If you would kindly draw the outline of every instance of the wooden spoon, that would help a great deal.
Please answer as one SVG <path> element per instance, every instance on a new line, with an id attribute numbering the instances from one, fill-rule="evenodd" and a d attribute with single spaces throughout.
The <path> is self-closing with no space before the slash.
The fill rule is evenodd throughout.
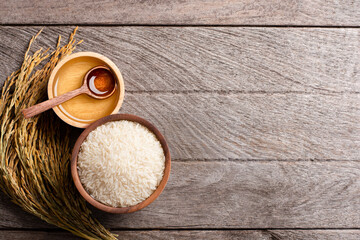
<path id="1" fill-rule="evenodd" d="M 25 118 L 29 118 L 39 114 L 54 107 L 71 99 L 81 94 L 86 94 L 94 98 L 99 99 L 104 99 L 109 97 L 115 92 L 116 88 L 116 81 L 110 69 L 104 66 L 98 66 L 89 70 L 84 77 L 83 84 L 80 88 L 74 90 L 54 98 L 48 100 L 25 109 L 22 112 Z"/>

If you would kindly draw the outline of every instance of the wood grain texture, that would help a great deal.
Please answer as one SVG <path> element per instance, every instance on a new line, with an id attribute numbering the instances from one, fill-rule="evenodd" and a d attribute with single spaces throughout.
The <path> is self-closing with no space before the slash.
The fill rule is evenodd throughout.
<path id="1" fill-rule="evenodd" d="M 284 29 L 204 28 L 112 28 L 83 28 L 79 35 L 88 38 L 80 50 L 97 50 L 113 59 L 123 72 L 127 94 L 121 112 L 136 114 L 149 120 L 158 126 L 168 140 L 174 159 L 326 159 L 359 160 L 360 119 L 359 100 L 360 81 L 358 68 L 360 61 L 356 50 L 359 43 L 358 29 L 294 29 L 290 31 Z M 4 75 L 11 72 L 23 53 L 26 40 L 36 32 L 36 28 L 27 28 L 1 27 L 0 40 L 5 43 L 0 49 Z M 255 39 L 258 41 L 247 56 L 262 56 L 262 59 L 256 57 L 243 68 L 246 72 L 238 68 L 243 63 L 234 62 L 240 52 L 233 53 L 238 48 L 236 43 L 249 44 Z M 40 45 L 55 45 L 54 35 L 72 28 L 46 28 L 39 40 Z M 290 44 L 285 49 L 278 50 L 280 39 Z M 180 44 L 179 38 L 196 40 L 193 45 L 186 43 Z M 231 36 L 228 44 L 221 38 L 227 35 Z M 227 76 L 225 69 L 231 69 L 237 68 Z M 302 40 L 295 44 L 296 36 L 301 36 Z M 217 51 L 203 50 L 208 46 L 212 47 Z M 223 72 L 219 66 L 226 62 Z M 295 56 L 291 49 L 297 49 Z M 296 81 L 288 76 L 296 76 Z M 212 33 L 219 36 L 214 38 Z"/>
<path id="2" fill-rule="evenodd" d="M 360 138 L 360 94 L 336 95 L 279 94 L 225 94 L 203 93 L 180 94 L 166 93 L 157 94 L 151 93 L 143 93 L 133 94 L 128 93 L 125 98 L 125 102 L 120 112 L 138 115 L 152 122 L 163 133 L 169 144 L 173 159 L 228 159 L 245 160 L 252 159 L 275 160 L 298 159 L 304 160 L 319 159 L 359 160 Z"/>
<path id="3" fill-rule="evenodd" d="M 349 29 L 293 28 L 248 28 L 234 27 L 230 28 L 184 27 L 80 27 L 78 37 L 85 40 L 77 49 L 81 51 L 92 51 L 100 53 L 110 58 L 119 68 L 123 74 L 126 91 L 170 91 L 177 92 L 181 91 L 192 92 L 214 91 L 221 92 L 302 92 L 310 93 L 347 92 L 360 92 L 360 57 L 358 51 L 360 47 L 360 29 L 354 28 Z M 0 27 L 0 75 L 6 76 L 16 69 L 21 62 L 28 42 L 32 35 L 36 34 L 40 27 Z M 52 47 L 56 45 L 56 37 L 60 34 L 66 35 L 72 31 L 73 27 L 46 27 L 36 42 L 43 47 Z"/>
<path id="4" fill-rule="evenodd" d="M 94 210 L 94 214 L 108 227 L 116 229 L 213 229 L 316 228 L 357 228 L 360 224 L 360 166 L 358 162 L 360 146 L 360 95 L 359 66 L 360 29 L 283 28 L 161 27 L 82 27 L 78 36 L 86 41 L 77 49 L 99 52 L 113 60 L 123 73 L 127 92 L 121 112 L 136 114 L 154 123 L 166 137 L 175 160 L 169 182 L 162 195 L 153 203 L 141 211 L 126 215 L 112 215 Z M 359 239 L 359 230 L 267 231 L 183 231 L 137 231 L 125 232 L 124 238 L 190 239 L 194 238 L 255 239 Z M 0 74 L 5 76 L 12 72 L 21 61 L 28 39 L 38 31 L 38 27 L 2 27 L 0 29 Z M 24 212 L 0 193 L 0 229 L 41 229 L 54 231 L 55 228 Z M 47 27 L 37 41 L 41 46 L 54 46 L 57 34 L 71 31 L 72 27 Z M 331 13 L 317 14 L 324 8 L 337 15 L 331 5 L 322 5 L 321 1 L 307 1 L 318 18 L 313 18 L 311 14 L 298 14 L 305 24 L 308 18 L 320 21 L 325 16 L 331 18 Z M 31 232 L 31 238 L 63 238 L 68 233 Z M 13 231 L 0 231 L 0 237 L 16 238 Z M 18 234 L 19 239 L 29 238 L 27 233 Z M 354 2 L 349 10 L 356 11 Z M 337 6 L 347 3 L 336 1 Z M 358 20 L 352 14 L 349 19 Z"/>
<path id="5" fill-rule="evenodd" d="M 191 240 L 195 239 L 218 240 L 218 239 L 229 240 L 300 240 L 337 240 L 341 239 L 352 240 L 358 240 L 360 237 L 360 230 L 299 230 L 295 231 L 285 230 L 244 230 L 246 231 L 238 230 L 230 230 L 226 231 L 222 230 L 216 231 L 206 230 L 198 231 L 194 230 L 172 231 L 163 231 L 154 230 L 150 231 L 112 231 L 119 235 L 119 239 L 128 240 L 178 240 L 187 239 Z M 10 239 L 15 240 L 29 240 L 27 239 L 37 240 L 44 239 L 59 240 L 68 239 L 66 240 L 81 239 L 69 233 L 61 232 L 31 231 L 0 231 L 0 240 L 6 240 Z"/>
<path id="6" fill-rule="evenodd" d="M 314 160 L 359 160 L 360 138 L 360 94 L 325 95 L 289 94 L 234 94 L 200 93 L 179 94 L 167 93 L 127 93 L 120 113 L 127 113 L 134 114 L 146 119 L 155 125 L 164 135 L 168 142 L 173 159 L 188 159 L 225 160 L 229 159 L 240 160 Z"/>
<path id="7" fill-rule="evenodd" d="M 142 210 L 131 214 L 119 215 L 108 214 L 94 209 L 95 216 L 107 227 L 118 229 L 123 228 L 169 229 L 183 228 L 187 229 L 230 228 L 262 229 L 267 228 L 357 228 L 360 223 L 359 213 L 360 209 L 360 166 L 357 162 L 342 161 L 318 162 L 274 162 L 270 161 L 230 162 L 178 162 L 174 161 L 172 165 L 172 172 L 166 188 L 156 201 Z M 0 203 L 0 228 L 54 228 L 45 224 L 42 221 L 23 212 L 16 206 L 11 205 L 2 195 Z"/>
<path id="8" fill-rule="evenodd" d="M 154 0 L 146 1 L 97 1 L 93 0 L 85 1 L 47 1 L 43 0 L 37 1 L 11 1 L 1 0 L 0 23 L 5 24 L 166 24 L 185 25 L 190 24 L 231 25 L 235 24 L 256 25 L 358 25 L 360 20 L 359 10 L 360 6 L 359 1 L 345 0 L 341 1 L 331 0 L 305 0 L 293 1 L 289 0 L 253 1 L 249 0 L 239 1 L 231 0 L 227 1 L 217 0 L 209 0 L 203 1 L 199 0 L 173 1 Z"/>

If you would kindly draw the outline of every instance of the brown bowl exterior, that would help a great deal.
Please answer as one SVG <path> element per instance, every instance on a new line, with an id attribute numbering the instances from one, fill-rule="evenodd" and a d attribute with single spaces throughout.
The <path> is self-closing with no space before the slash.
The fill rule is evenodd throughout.
<path id="1" fill-rule="evenodd" d="M 87 127 L 82 133 L 77 140 L 74 146 L 72 154 L 71 163 L 71 171 L 72 177 L 76 187 L 80 193 L 85 199 L 89 203 L 100 210 L 111 213 L 129 213 L 137 211 L 147 206 L 151 203 L 160 195 L 164 188 L 169 178 L 171 167 L 171 158 L 169 149 L 166 141 L 164 137 L 156 127 L 146 120 L 134 115 L 126 114 L 114 114 L 100 119 L 94 122 Z M 142 202 L 136 205 L 128 207 L 121 207 L 119 208 L 108 206 L 96 200 L 89 195 L 84 188 L 80 180 L 77 167 L 78 154 L 80 149 L 81 145 L 88 135 L 88 134 L 99 126 L 105 123 L 113 121 L 118 121 L 120 120 L 126 120 L 136 122 L 141 124 L 146 127 L 155 134 L 155 135 L 160 142 L 164 152 L 165 158 L 165 166 L 163 178 L 157 188 L 151 196 Z"/>

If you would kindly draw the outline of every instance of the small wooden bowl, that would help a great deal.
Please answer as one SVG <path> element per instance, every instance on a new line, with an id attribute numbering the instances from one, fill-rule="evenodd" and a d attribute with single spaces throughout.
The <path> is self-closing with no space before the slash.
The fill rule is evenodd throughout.
<path id="1" fill-rule="evenodd" d="M 82 85 L 84 76 L 88 70 L 96 66 L 102 65 L 107 67 L 111 70 L 115 77 L 117 82 L 117 88 L 114 94 L 109 98 L 101 100 L 95 99 L 83 94 L 53 108 L 56 114 L 64 121 L 70 125 L 80 128 L 84 128 L 96 120 L 108 115 L 117 113 L 122 105 L 125 91 L 123 78 L 117 66 L 108 58 L 100 54 L 92 52 L 78 52 L 70 55 L 61 60 L 51 73 L 48 84 L 48 97 L 50 99 L 70 91 L 78 88 Z"/>
<path id="2" fill-rule="evenodd" d="M 100 119 L 89 125 L 82 133 L 77 140 L 73 149 L 71 161 L 71 169 L 72 177 L 76 187 L 85 200 L 95 207 L 103 211 L 111 213 L 129 213 L 137 211 L 147 206 L 151 203 L 160 195 L 164 188 L 169 178 L 171 166 L 171 161 L 170 152 L 168 146 L 164 137 L 159 131 L 156 127 L 146 120 L 134 115 L 126 114 L 114 114 Z M 80 180 L 77 167 L 78 154 L 80 150 L 81 145 L 91 131 L 95 130 L 99 126 L 108 122 L 114 121 L 118 121 L 120 120 L 126 120 L 136 122 L 148 128 L 152 132 L 153 132 L 159 141 L 163 149 L 165 157 L 165 165 L 164 174 L 162 179 L 156 190 L 148 198 L 136 205 L 128 207 L 122 207 L 118 208 L 109 206 L 102 203 L 96 200 L 90 196 L 84 188 Z"/>

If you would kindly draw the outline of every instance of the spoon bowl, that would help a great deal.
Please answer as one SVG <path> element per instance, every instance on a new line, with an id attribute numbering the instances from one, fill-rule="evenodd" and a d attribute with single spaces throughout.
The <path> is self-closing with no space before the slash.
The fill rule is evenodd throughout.
<path id="1" fill-rule="evenodd" d="M 86 94 L 96 99 L 105 99 L 113 95 L 116 89 L 116 81 L 114 78 L 114 76 L 109 68 L 105 66 L 96 66 L 88 71 L 84 77 L 83 83 L 83 87 L 85 84 L 89 91 Z M 97 87 L 96 81 L 97 79 L 101 80 L 103 86 Z"/>

